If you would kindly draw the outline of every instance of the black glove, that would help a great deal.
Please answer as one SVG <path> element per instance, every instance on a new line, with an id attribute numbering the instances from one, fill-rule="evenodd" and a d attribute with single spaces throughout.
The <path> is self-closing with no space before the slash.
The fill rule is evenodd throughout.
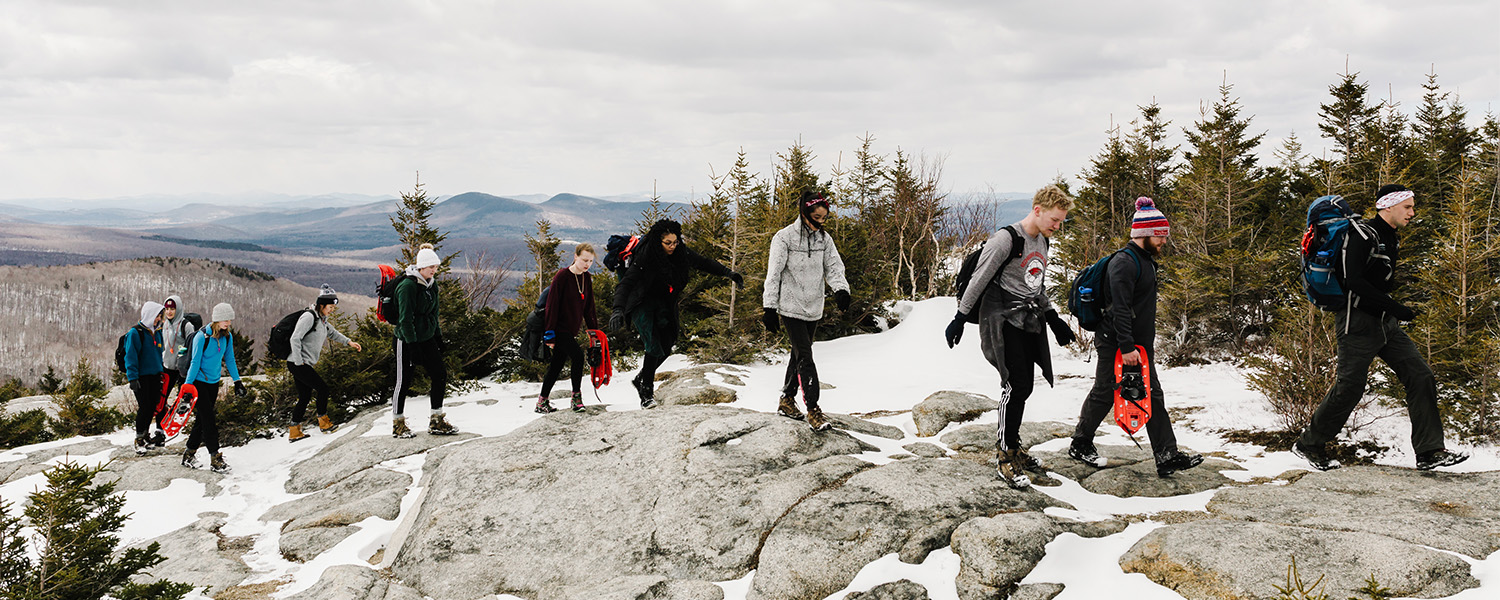
<path id="1" fill-rule="evenodd" d="M 957 312 L 953 320 L 945 329 L 945 338 L 950 349 L 960 342 L 967 320 L 966 314 L 961 312 Z"/>
<path id="2" fill-rule="evenodd" d="M 839 290 L 834 293 L 835 303 L 841 311 L 847 311 L 849 307 L 851 300 L 849 292 L 846 290 Z"/>
<path id="3" fill-rule="evenodd" d="M 445 339 L 440 336 L 436 338 L 436 345 L 440 353 L 445 353 L 447 346 Z"/>
<path id="4" fill-rule="evenodd" d="M 624 332 L 626 326 L 623 312 L 613 312 L 609 318 L 607 326 L 611 333 L 618 334 Z"/>
<path id="5" fill-rule="evenodd" d="M 1059 346 L 1066 346 L 1076 341 L 1076 336 L 1072 330 L 1064 320 L 1063 321 L 1055 310 L 1049 310 L 1046 314 L 1046 320 L 1049 327 L 1052 331 Z"/>
<path id="6" fill-rule="evenodd" d="M 241 397 L 245 396 L 248 393 L 242 381 L 235 380 L 233 386 L 235 395 Z"/>
<path id="7" fill-rule="evenodd" d="M 764 311 L 762 320 L 766 329 L 773 334 L 779 332 L 779 320 L 776 310 L 771 308 L 765 308 Z"/>
<path id="8" fill-rule="evenodd" d="M 140 390 L 140 380 L 130 380 L 128 383 L 130 389 L 135 392 Z"/>
<path id="9" fill-rule="evenodd" d="M 737 289 L 743 289 L 743 284 L 744 278 L 740 273 L 736 272 L 731 272 L 728 276 L 733 282 Z"/>
<path id="10" fill-rule="evenodd" d="M 1396 317 L 1399 321 L 1406 322 L 1412 321 L 1417 317 L 1417 312 L 1411 308 L 1403 305 L 1399 305 L 1396 309 L 1392 310 L 1391 314 Z"/>

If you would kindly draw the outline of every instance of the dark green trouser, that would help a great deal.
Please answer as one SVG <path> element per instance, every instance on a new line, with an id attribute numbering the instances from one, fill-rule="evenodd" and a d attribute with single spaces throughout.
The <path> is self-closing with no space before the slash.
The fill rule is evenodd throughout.
<path id="1" fill-rule="evenodd" d="M 1414 450 L 1419 454 L 1444 448 L 1444 438 L 1438 406 L 1434 374 L 1411 339 L 1400 327 L 1398 320 L 1391 316 L 1378 317 L 1356 309 L 1338 313 L 1335 320 L 1338 338 L 1338 360 L 1335 382 L 1314 414 L 1310 425 L 1300 438 L 1304 445 L 1320 446 L 1334 439 L 1343 428 L 1352 412 L 1364 395 L 1371 363 L 1377 355 L 1395 372 L 1406 391 L 1408 411 L 1412 426 L 1411 438 Z"/>

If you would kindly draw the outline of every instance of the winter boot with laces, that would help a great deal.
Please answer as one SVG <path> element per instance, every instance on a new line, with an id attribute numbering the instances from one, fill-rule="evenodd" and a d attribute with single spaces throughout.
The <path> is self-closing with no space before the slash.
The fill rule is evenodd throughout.
<path id="1" fill-rule="evenodd" d="M 339 426 L 332 423 L 330 418 L 326 415 L 320 415 L 317 420 L 318 426 L 321 432 L 326 434 L 331 433 L 337 430 Z"/>
<path id="2" fill-rule="evenodd" d="M 153 427 L 153 431 L 150 440 L 150 444 L 154 447 L 159 449 L 165 447 L 166 439 L 165 433 L 160 427 Z"/>
<path id="3" fill-rule="evenodd" d="M 196 457 L 197 449 L 189 447 L 185 451 L 181 463 L 185 467 L 192 469 L 200 469 L 201 465 Z"/>
<path id="4" fill-rule="evenodd" d="M 1081 443 L 1074 441 L 1070 446 L 1068 450 L 1068 456 L 1079 461 L 1097 468 L 1102 468 L 1108 465 L 1108 460 L 1100 455 L 1095 447 L 1092 443 Z"/>
<path id="5" fill-rule="evenodd" d="M 1175 449 L 1157 455 L 1157 472 L 1160 477 L 1167 477 L 1176 472 L 1196 467 L 1204 461 L 1201 454 L 1187 454 Z"/>
<path id="6" fill-rule="evenodd" d="M 576 392 L 572 392 L 571 401 L 571 411 L 580 413 L 584 411 L 584 404 L 581 392 L 574 391 Z"/>
<path id="7" fill-rule="evenodd" d="M 398 416 L 393 418 L 393 423 L 392 438 L 405 439 L 413 438 L 415 434 L 411 430 L 408 426 L 404 416 Z"/>
<path id="8" fill-rule="evenodd" d="M 1452 452 L 1445 449 L 1439 449 L 1421 454 L 1417 458 L 1417 469 L 1422 470 L 1431 470 L 1440 467 L 1452 466 L 1463 462 L 1470 457 L 1465 454 Z"/>
<path id="9" fill-rule="evenodd" d="M 1014 489 L 1025 489 L 1031 485 L 1031 480 L 1024 472 L 1019 450 L 1009 450 L 1000 452 L 998 464 L 998 477 Z"/>
<path id="10" fill-rule="evenodd" d="M 211 454 L 210 466 L 212 471 L 216 473 L 223 474 L 230 472 L 231 468 L 225 461 L 221 452 Z"/>
<path id="11" fill-rule="evenodd" d="M 780 398 L 777 413 L 781 416 L 797 420 L 802 420 L 805 418 L 802 412 L 798 408 L 794 397 L 788 396 L 784 396 Z"/>
<path id="12" fill-rule="evenodd" d="M 558 410 L 551 405 L 549 396 L 543 395 L 539 395 L 539 397 L 534 412 L 541 414 L 549 414 Z"/>
<path id="13" fill-rule="evenodd" d="M 458 430 L 446 420 L 444 413 L 434 413 L 430 416 L 428 433 L 431 435 L 454 435 L 458 433 Z"/>
<path id="14" fill-rule="evenodd" d="M 1023 470 L 1038 473 L 1044 473 L 1045 469 L 1041 462 L 1031 455 L 1024 449 L 1016 449 L 1018 463 Z"/>
<path id="15" fill-rule="evenodd" d="M 296 442 L 310 437 L 302 431 L 301 425 L 291 425 L 288 429 L 288 434 L 289 442 Z"/>
<path id="16" fill-rule="evenodd" d="M 1304 444 L 1299 438 L 1292 446 L 1292 452 L 1297 456 L 1307 460 L 1312 467 L 1320 471 L 1326 471 L 1339 468 L 1343 465 L 1339 461 L 1328 456 L 1325 446 Z"/>
<path id="17" fill-rule="evenodd" d="M 133 446 L 136 456 L 142 456 L 147 454 L 151 447 L 149 437 L 145 434 L 139 434 L 135 437 Z"/>
<path id="18" fill-rule="evenodd" d="M 811 430 L 820 432 L 829 430 L 831 425 L 820 408 L 816 407 L 809 407 L 806 417 L 806 421 Z"/>

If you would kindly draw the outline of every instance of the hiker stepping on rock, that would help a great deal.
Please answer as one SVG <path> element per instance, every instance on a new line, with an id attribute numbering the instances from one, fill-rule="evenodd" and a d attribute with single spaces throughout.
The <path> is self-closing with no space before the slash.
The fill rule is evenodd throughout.
<path id="1" fill-rule="evenodd" d="M 593 246 L 587 243 L 579 243 L 574 250 L 575 257 L 570 266 L 557 270 L 546 293 L 544 343 L 551 351 L 551 358 L 534 411 L 543 415 L 557 410 L 550 404 L 550 394 L 565 364 L 571 363 L 571 409 L 576 412 L 583 412 L 581 384 L 585 368 L 584 352 L 577 341 L 580 325 L 586 322 L 589 329 L 598 329 L 590 270 L 596 257 Z"/>
<path id="2" fill-rule="evenodd" d="M 182 464 L 190 468 L 201 468 L 196 456 L 199 446 L 206 446 L 210 454 L 210 466 L 214 472 L 224 473 L 230 470 L 220 451 L 216 404 L 223 375 L 226 370 L 233 382 L 234 393 L 238 396 L 245 396 L 247 392 L 237 368 L 233 336 L 229 330 L 235 317 L 235 311 L 229 303 L 219 303 L 211 310 L 211 322 L 205 330 L 192 338 L 191 364 L 184 376 L 183 386 L 192 385 L 197 391 L 197 400 L 193 408 L 194 424 L 188 438 Z"/>
<path id="3" fill-rule="evenodd" d="M 445 342 L 442 335 L 439 318 L 439 297 L 436 274 L 442 262 L 430 243 L 420 244 L 414 264 L 406 267 L 405 274 L 395 285 L 392 296 L 397 306 L 395 329 L 396 380 L 393 395 L 393 438 L 408 438 L 415 437 L 404 415 L 405 402 L 417 365 L 423 366 L 429 379 L 430 415 L 428 433 L 436 435 L 453 435 L 459 431 L 446 420 L 443 408 L 448 374 L 444 362 Z"/>
<path id="4" fill-rule="evenodd" d="M 163 305 L 152 301 L 148 301 L 142 304 L 139 314 L 140 318 L 125 335 L 123 365 L 128 384 L 136 400 L 137 406 L 135 425 L 134 450 L 138 456 L 145 454 L 153 445 L 150 432 L 161 398 L 163 363 L 163 341 L 160 329 L 163 321 Z"/>
<path id="5" fill-rule="evenodd" d="M 316 393 L 317 426 L 322 433 L 331 433 L 337 429 L 327 414 L 330 389 L 314 368 L 321 356 L 325 341 L 345 344 L 357 351 L 362 351 L 362 346 L 335 329 L 328 319 L 338 308 L 338 298 L 336 292 L 326 284 L 321 287 L 319 295 L 312 306 L 300 312 L 289 339 L 289 353 L 286 360 L 288 372 L 292 375 L 299 398 L 293 409 L 292 422 L 288 429 L 289 442 L 295 442 L 310 437 L 302 431 L 302 425 L 309 402 Z"/>
<path id="6" fill-rule="evenodd" d="M 1062 320 L 1046 294 L 1045 283 L 1050 239 L 1061 227 L 1073 202 L 1058 186 L 1048 185 L 1035 192 L 1032 210 L 1019 222 L 999 229 L 982 246 L 970 280 L 959 300 L 957 313 L 944 332 L 950 349 L 960 342 L 966 323 L 977 313 L 983 356 L 1000 374 L 1001 390 L 997 439 L 998 475 L 1012 487 L 1023 488 L 1031 484 L 1024 471 L 1044 472 L 1042 464 L 1023 449 L 1019 438 L 1026 402 L 1034 388 L 1035 367 L 1039 365 L 1048 384 L 1053 385 L 1053 372 L 1044 325 L 1051 329 L 1059 346 L 1069 345 L 1077 338 L 1067 324 Z"/>

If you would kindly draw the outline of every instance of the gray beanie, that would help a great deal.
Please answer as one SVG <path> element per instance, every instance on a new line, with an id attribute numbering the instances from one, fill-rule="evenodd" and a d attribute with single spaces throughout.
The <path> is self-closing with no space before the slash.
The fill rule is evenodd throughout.
<path id="1" fill-rule="evenodd" d="M 338 304 L 338 298 L 336 292 L 327 284 L 322 284 L 319 295 L 316 301 L 316 305 L 321 307 L 321 306 L 329 304 Z"/>
<path id="2" fill-rule="evenodd" d="M 211 322 L 230 321 L 235 320 L 235 311 L 229 303 L 219 303 L 212 308 L 211 315 Z"/>

